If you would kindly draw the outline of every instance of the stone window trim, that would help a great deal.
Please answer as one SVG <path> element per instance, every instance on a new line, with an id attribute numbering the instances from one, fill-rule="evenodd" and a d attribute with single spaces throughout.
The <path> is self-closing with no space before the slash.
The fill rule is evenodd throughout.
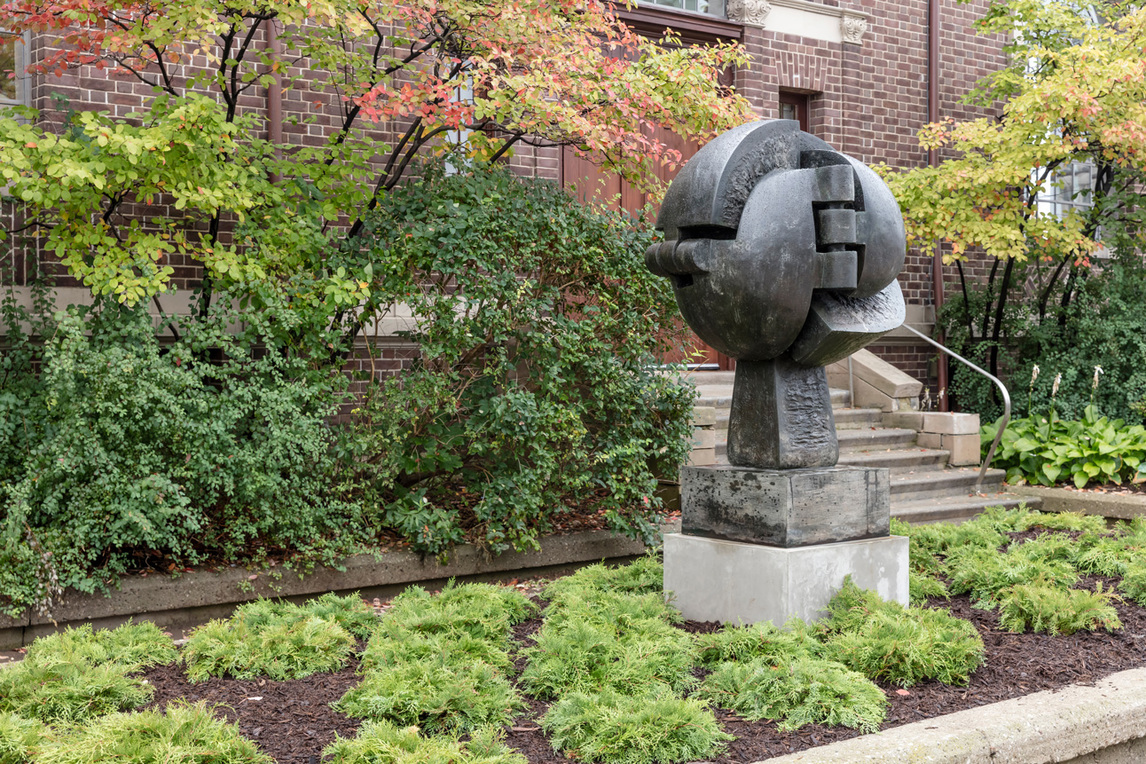
<path id="1" fill-rule="evenodd" d="M 775 8 L 779 8 L 805 15 L 806 18 L 824 17 L 824 21 L 837 28 L 822 38 L 846 44 L 863 45 L 869 26 L 870 13 L 852 8 L 828 6 L 809 0 L 727 0 L 727 14 L 729 18 L 750 26 L 766 29 L 771 29 L 768 19 Z M 812 35 L 819 38 L 823 35 Z"/>

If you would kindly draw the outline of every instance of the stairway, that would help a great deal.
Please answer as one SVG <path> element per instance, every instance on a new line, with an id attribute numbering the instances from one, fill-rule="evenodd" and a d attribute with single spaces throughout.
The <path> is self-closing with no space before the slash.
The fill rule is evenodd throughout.
<path id="1" fill-rule="evenodd" d="M 916 524 L 949 521 L 959 522 L 973 517 L 989 506 L 1015 507 L 1024 502 L 1032 508 L 1038 508 L 1039 500 L 1007 494 L 1003 484 L 1004 470 L 988 469 L 978 495 L 971 493 L 980 468 L 948 467 L 949 451 L 916 446 L 916 430 L 882 427 L 883 412 L 877 408 L 851 408 L 848 390 L 831 389 L 831 394 L 840 450 L 839 464 L 870 467 L 888 467 L 891 473 L 891 516 Z M 716 408 L 716 459 L 718 464 L 727 464 L 725 449 L 734 372 L 699 372 L 690 377 L 700 392 L 696 406 L 710 406 Z"/>

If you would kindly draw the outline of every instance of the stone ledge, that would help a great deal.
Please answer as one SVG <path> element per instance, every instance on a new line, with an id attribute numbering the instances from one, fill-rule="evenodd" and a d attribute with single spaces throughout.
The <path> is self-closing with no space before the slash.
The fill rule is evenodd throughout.
<path id="1" fill-rule="evenodd" d="M 235 566 L 214 572 L 199 570 L 176 577 L 158 574 L 123 578 L 119 589 L 107 595 L 71 594 L 48 618 L 30 613 L 21 618 L 0 617 L 0 649 L 12 649 L 29 643 L 38 636 L 72 625 L 91 623 L 98 626 L 114 626 L 132 617 L 148 619 L 165 628 L 182 628 L 229 614 L 238 604 L 261 597 L 302 599 L 331 591 L 360 591 L 365 596 L 389 596 L 412 584 L 438 584 L 450 579 L 495 579 L 514 572 L 555 570 L 604 560 L 630 558 L 645 553 L 644 544 L 608 531 L 588 531 L 544 538 L 540 549 L 521 553 L 511 552 L 490 558 L 472 544 L 456 547 L 446 565 L 408 550 L 390 551 L 378 555 L 359 555 L 346 559 L 344 571 L 321 567 L 303 578 L 283 567 L 255 571 Z M 678 523 L 664 529 L 678 530 Z"/>
<path id="2" fill-rule="evenodd" d="M 1073 685 L 1058 691 L 1047 691 L 902 726 L 879 733 L 766 760 L 770 764 L 837 764 L 841 762 L 872 764 L 1048 764 L 1052 762 L 1072 762 L 1092 764 L 1116 764 L 1142 760 L 1146 745 L 1146 669 L 1136 669 L 1112 675 L 1092 686 Z"/>
<path id="3" fill-rule="evenodd" d="M 1041 510 L 1049 512 L 1077 512 L 1090 515 L 1099 515 L 1107 518 L 1127 520 L 1146 515 L 1146 494 L 1138 495 L 1079 491 L 1062 488 L 1053 488 L 1038 486 L 1006 486 L 1009 492 L 1023 496 L 1039 497 L 1042 501 Z"/>

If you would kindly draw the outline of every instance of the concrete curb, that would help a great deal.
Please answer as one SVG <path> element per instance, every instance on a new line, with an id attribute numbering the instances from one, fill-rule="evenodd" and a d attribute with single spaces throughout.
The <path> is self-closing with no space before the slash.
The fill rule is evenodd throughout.
<path id="1" fill-rule="evenodd" d="M 302 599 L 331 591 L 340 592 L 358 591 L 367 597 L 388 597 L 413 584 L 439 585 L 451 578 L 474 580 L 505 578 L 509 573 L 543 573 L 600 561 L 629 558 L 643 554 L 646 547 L 640 542 L 606 531 L 588 531 L 544 538 L 538 550 L 520 553 L 510 552 L 491 558 L 472 545 L 456 547 L 446 565 L 406 550 L 348 557 L 343 571 L 323 567 L 300 579 L 297 573 L 282 568 L 254 571 L 239 567 L 212 572 L 200 570 L 178 576 L 156 575 L 124 577 L 118 590 L 106 596 L 73 593 L 53 609 L 51 618 L 29 612 L 19 619 L 0 615 L 0 649 L 13 649 L 30 643 L 36 637 L 73 625 L 90 623 L 97 627 L 111 627 L 132 618 L 151 620 L 162 628 L 178 630 L 229 614 L 239 604 L 261 597 Z M 664 529 L 668 531 L 679 530 L 679 523 Z"/>
<path id="2" fill-rule="evenodd" d="M 1146 495 L 1128 495 L 1107 493 L 1076 491 L 1063 488 L 1051 488 L 1039 486 L 1007 486 L 1008 491 L 1015 494 L 1042 498 L 1041 510 L 1051 512 L 1076 512 L 1116 519 L 1130 519 L 1146 515 Z"/>
<path id="3" fill-rule="evenodd" d="M 1146 673 L 1146 669 L 1136 669 L 1111 675 L 1092 686 L 1073 685 L 1058 691 L 1047 691 L 906 725 L 890 730 L 767 760 L 768 764 L 838 764 L 842 762 L 870 764 L 1047 764 L 1051 762 L 1074 762 L 1090 764 L 1119 764 L 1146 760 Z"/>

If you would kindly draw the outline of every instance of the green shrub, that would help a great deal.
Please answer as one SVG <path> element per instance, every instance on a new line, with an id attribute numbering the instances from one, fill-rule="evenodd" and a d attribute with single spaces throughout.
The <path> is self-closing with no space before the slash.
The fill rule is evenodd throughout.
<path id="1" fill-rule="evenodd" d="M 926 603 L 928 599 L 933 598 L 949 599 L 950 595 L 947 585 L 937 578 L 911 569 L 909 573 L 909 601 L 912 606 L 917 606 Z"/>
<path id="2" fill-rule="evenodd" d="M 307 601 L 299 607 L 303 613 L 335 623 L 345 629 L 357 638 L 366 639 L 379 624 L 379 619 L 372 606 L 367 604 L 357 593 L 341 597 L 331 592 Z"/>
<path id="3" fill-rule="evenodd" d="M 22 400 L 28 418 L 39 421 L 28 442 L 9 439 L 8 445 L 25 451 L 0 455 L 0 462 L 19 463 L 5 487 L 0 515 L 0 563 L 5 581 L 0 606 L 11 614 L 30 606 L 44 608 L 67 586 L 85 592 L 101 591 L 136 563 L 136 550 L 166 555 L 177 565 L 192 564 L 212 555 L 231 560 L 259 560 L 271 550 L 304 559 L 327 559 L 377 535 L 362 503 L 342 495 L 342 467 L 333 448 L 334 436 L 326 419 L 337 410 L 345 380 L 337 371 L 315 372 L 305 358 L 257 349 L 269 341 L 264 329 L 281 315 L 243 316 L 246 328 L 236 334 L 226 329 L 240 319 L 225 307 L 201 321 L 189 319 L 179 326 L 180 341 L 161 346 L 145 304 L 130 310 L 105 299 L 99 309 L 71 308 L 44 345 L 37 397 Z M 222 351 L 219 363 L 205 362 L 207 352 Z M 0 379 L 0 398 L 7 394 Z"/>
<path id="4" fill-rule="evenodd" d="M 494 666 L 480 662 L 425 659 L 405 662 L 365 673 L 361 682 L 346 692 L 333 706 L 336 710 L 354 717 L 374 721 L 390 721 L 399 725 L 415 725 L 428 733 L 463 732 L 486 726 L 505 726 L 524 705 L 508 681 Z"/>
<path id="5" fill-rule="evenodd" d="M 750 720 L 763 719 L 777 720 L 780 730 L 794 730 L 811 723 L 853 728 L 866 732 L 876 732 L 886 715 L 887 699 L 883 692 L 864 676 L 835 661 L 803 656 L 779 662 L 770 658 L 757 658 L 746 663 L 728 662 L 718 665 L 705 680 L 699 692 L 701 696 Z"/>
<path id="6" fill-rule="evenodd" d="M 1119 589 L 1130 599 L 1140 606 L 1146 607 L 1146 564 L 1137 563 L 1128 567 L 1119 585 Z"/>
<path id="7" fill-rule="evenodd" d="M 645 270 L 643 253 L 655 239 L 650 224 L 579 203 L 554 183 L 521 181 L 506 169 L 475 166 L 471 171 L 446 175 L 441 167 L 424 169 L 422 182 L 403 184 L 385 193 L 358 243 L 364 251 L 337 253 L 327 267 L 349 266 L 371 258 L 375 264 L 370 299 L 375 306 L 404 303 L 414 316 L 409 338 L 419 343 L 422 357 L 413 370 L 378 386 L 356 414 L 373 489 L 388 525 L 406 536 L 418 551 L 437 555 L 464 538 L 496 550 L 531 547 L 558 514 L 574 511 L 602 512 L 612 528 L 650 540 L 655 532 L 657 474 L 674 474 L 687 455 L 693 389 L 686 383 L 649 366 L 672 343 L 676 310 L 669 283 Z"/>
<path id="8" fill-rule="evenodd" d="M 1037 584 L 1065 589 L 1073 585 L 1080 577 L 1071 562 L 1054 559 L 1033 559 L 1023 553 L 1021 545 L 1003 555 L 988 549 L 969 547 L 952 551 L 947 557 L 946 564 L 950 579 L 950 591 L 956 594 L 969 593 L 979 607 L 994 607 L 1001 592 L 1019 584 Z"/>
<path id="9" fill-rule="evenodd" d="M 1108 537 L 1087 540 L 1077 545 L 1076 553 L 1073 562 L 1079 571 L 1108 576 L 1122 576 L 1127 570 L 1130 561 L 1125 544 L 1121 539 Z"/>
<path id="10" fill-rule="evenodd" d="M 147 621 L 136 623 L 130 621 L 114 629 L 93 630 L 91 626 L 70 627 L 62 631 L 37 638 L 27 650 L 25 665 L 46 665 L 52 663 L 72 663 L 89 666 L 112 663 L 129 672 L 152 666 L 170 664 L 177 660 L 178 654 L 171 638 L 152 623 Z"/>
<path id="11" fill-rule="evenodd" d="M 554 704 L 540 722 L 555 748 L 580 761 L 614 764 L 668 764 L 701 760 L 717 755 L 732 736 L 724 733 L 706 704 L 695 698 L 684 699 L 668 696 L 628 695 L 607 691 L 598 694 L 573 693 Z"/>
<path id="12" fill-rule="evenodd" d="M 726 626 L 719 631 L 697 635 L 695 639 L 702 664 L 709 667 L 728 661 L 746 662 L 757 659 L 786 662 L 799 657 L 821 657 L 824 647 L 810 633 L 810 627 L 802 621 L 794 618 L 781 629 L 768 621 L 746 626 L 734 627 Z"/>
<path id="13" fill-rule="evenodd" d="M 273 764 L 273 759 L 260 752 L 256 744 L 240 736 L 237 726 L 216 718 L 210 709 L 201 704 L 191 706 L 172 704 L 163 712 L 152 710 L 127 714 L 115 714 L 96 720 L 82 729 L 61 738 L 59 742 L 44 749 L 36 760 L 43 764 L 103 764 L 107 762 L 131 762 L 135 764 Z"/>
<path id="14" fill-rule="evenodd" d="M 366 672 L 387 670 L 393 666 L 408 662 L 431 661 L 441 661 L 453 665 L 472 662 L 484 662 L 503 672 L 508 672 L 513 666 L 512 658 L 503 646 L 475 638 L 466 632 L 423 634 L 392 628 L 372 636 L 362 656 L 361 671 Z"/>
<path id="15" fill-rule="evenodd" d="M 505 747 L 490 730 L 475 730 L 468 741 L 464 743 L 438 737 L 423 737 L 414 726 L 400 728 L 387 721 L 364 723 L 354 739 L 338 738 L 323 750 L 323 760 L 332 764 L 527 764 L 525 757 Z"/>
<path id="16" fill-rule="evenodd" d="M 0 712 L 0 764 L 32 764 L 36 753 L 48 740 L 49 729 L 39 721 L 24 718 L 10 713 Z"/>
<path id="17" fill-rule="evenodd" d="M 1016 525 L 1015 531 L 1024 531 L 1033 528 L 1043 528 L 1049 530 L 1090 532 L 1095 533 L 1104 533 L 1107 529 L 1106 520 L 1101 516 L 1070 512 L 1031 512 Z"/>
<path id="18" fill-rule="evenodd" d="M 0 711 L 51 724 L 84 722 L 97 716 L 140 707 L 151 698 L 152 688 L 128 674 L 144 667 L 175 661 L 176 654 L 170 638 L 164 635 L 151 623 L 127 624 L 112 631 L 93 632 L 90 625 L 43 637 L 34 642 L 19 665 L 0 672 Z"/>
<path id="19" fill-rule="evenodd" d="M 978 522 L 981 517 L 975 520 L 958 525 L 939 523 L 911 527 L 909 533 L 912 566 L 925 571 L 938 572 L 934 565 L 927 565 L 921 555 L 946 555 L 950 550 L 971 548 L 996 549 L 1009 542 L 1009 538 L 993 526 Z"/>
<path id="20" fill-rule="evenodd" d="M 543 590 L 542 597 L 552 602 L 560 603 L 568 597 L 584 598 L 592 593 L 609 592 L 624 594 L 657 594 L 663 591 L 663 563 L 654 556 L 648 555 L 628 564 L 617 566 L 607 566 L 601 563 L 584 567 L 572 574 L 554 580 Z"/>
<path id="21" fill-rule="evenodd" d="M 479 583 L 455 584 L 451 581 L 438 595 L 432 595 L 420 587 L 410 587 L 392 601 L 376 633 L 383 636 L 397 637 L 412 634 L 428 636 L 438 634 L 467 634 L 475 639 L 488 642 L 502 649 L 508 649 L 508 642 L 513 626 L 535 615 L 538 609 L 528 598 L 511 588 Z"/>
<path id="22" fill-rule="evenodd" d="M 578 612 L 556 626 L 547 623 L 536 636 L 536 645 L 522 652 L 529 661 L 520 678 L 521 685 L 531 694 L 540 698 L 561 697 L 570 692 L 594 693 L 609 688 L 622 692 L 641 687 L 643 692 L 655 687 L 674 692 L 681 692 L 693 684 L 692 668 L 697 660 L 694 643 L 687 633 L 654 619 L 629 622 L 625 628 L 619 629 L 588 617 L 588 613 Z"/>
<path id="23" fill-rule="evenodd" d="M 194 629 L 182 651 L 188 678 L 192 682 L 204 681 L 212 677 L 230 677 L 241 679 L 264 677 L 279 681 L 302 678 L 317 673 L 337 671 L 345 666 L 355 646 L 354 637 L 341 626 L 317 617 L 301 617 L 279 621 L 253 628 L 241 619 L 215 620 Z"/>
<path id="24" fill-rule="evenodd" d="M 860 590 L 848 578 L 840 592 L 829 603 L 829 617 L 820 626 L 827 645 L 826 655 L 869 678 L 903 686 L 911 686 L 927 679 L 934 679 L 947 684 L 966 684 L 972 672 L 984 662 L 984 645 L 974 626 L 945 612 L 923 608 L 904 608 L 897 603 L 883 601 L 873 592 Z"/>
<path id="25" fill-rule="evenodd" d="M 995 466 L 1006 469 L 1008 482 L 1014 484 L 1025 482 L 1049 486 L 1069 481 L 1080 489 L 1092 482 L 1120 484 L 1137 476 L 1146 458 L 1146 428 L 1141 423 L 1129 424 L 1121 419 L 1111 419 L 1101 416 L 1094 405 L 1087 405 L 1083 411 L 1081 419 L 1067 420 L 1042 416 L 1012 419 L 1003 433 L 995 458 Z M 1001 421 L 983 426 L 981 439 L 986 449 L 996 435 Z"/>
<path id="26" fill-rule="evenodd" d="M 1111 631 L 1122 628 L 1117 612 L 1110 603 L 1114 596 L 1113 592 L 1103 592 L 1100 588 L 1093 592 L 1037 585 L 1017 585 L 1002 594 L 999 602 L 1000 624 L 1004 629 L 1014 632 L 1032 631 L 1058 635 L 1069 635 L 1079 631 L 1091 631 L 1101 628 Z"/>

